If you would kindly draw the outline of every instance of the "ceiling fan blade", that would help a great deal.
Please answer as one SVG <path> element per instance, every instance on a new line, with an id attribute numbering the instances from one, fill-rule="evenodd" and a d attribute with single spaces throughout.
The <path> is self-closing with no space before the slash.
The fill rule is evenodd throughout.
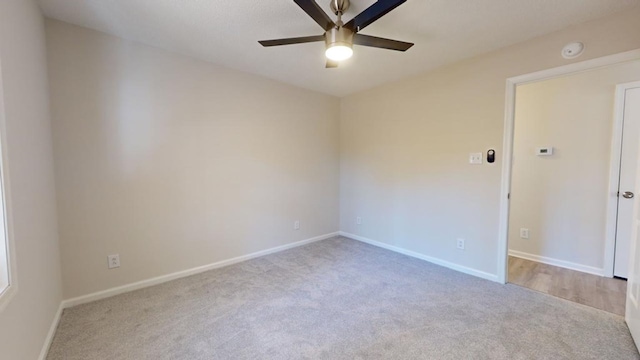
<path id="1" fill-rule="evenodd" d="M 405 2 L 407 0 L 379 0 L 349 21 L 349 22 L 344 26 L 356 32 L 360 31 L 386 14 Z"/>
<path id="2" fill-rule="evenodd" d="M 266 47 L 296 44 L 312 42 L 325 41 L 325 35 L 319 35 L 317 36 L 308 36 L 304 37 L 288 38 L 269 40 L 258 41 L 262 46 Z"/>
<path id="3" fill-rule="evenodd" d="M 321 8 L 315 0 L 293 0 L 299 6 L 312 18 L 326 31 L 336 26 L 335 24 Z"/>
<path id="4" fill-rule="evenodd" d="M 359 45 L 400 51 L 406 51 L 414 45 L 413 43 L 404 42 L 390 39 L 383 38 L 360 34 L 355 34 L 353 39 L 353 43 Z"/>
<path id="5" fill-rule="evenodd" d="M 338 62 L 327 59 L 325 68 L 337 68 L 339 63 Z"/>

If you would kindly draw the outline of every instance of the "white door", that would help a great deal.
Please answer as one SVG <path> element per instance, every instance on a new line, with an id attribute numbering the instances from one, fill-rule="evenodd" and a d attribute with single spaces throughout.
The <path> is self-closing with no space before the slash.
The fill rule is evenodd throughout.
<path id="1" fill-rule="evenodd" d="M 626 311 L 625 318 L 636 345 L 640 348 L 640 309 L 639 305 L 640 297 L 640 202 L 636 197 L 634 201 L 628 201 L 634 203 L 633 209 L 632 220 L 630 228 L 630 243 L 628 260 L 629 262 L 626 307 Z M 633 117 L 640 120 L 640 83 L 637 83 L 639 87 L 634 89 L 628 89 L 625 98 L 625 117 Z M 636 189 L 640 189 L 640 177 L 639 175 L 634 183 Z M 640 148 L 636 148 L 636 153 L 640 152 Z M 640 164 L 636 163 L 636 167 L 640 167 Z"/>
<path id="2" fill-rule="evenodd" d="M 614 276 L 628 278 L 631 242 L 633 233 L 632 229 L 635 227 L 634 208 L 636 198 L 640 196 L 640 188 L 635 181 L 639 173 L 638 168 L 640 133 L 640 82 L 633 83 L 620 85 L 618 91 L 625 91 L 624 97 L 624 103 L 622 145 L 620 164 L 620 179 L 618 191 L 618 211 L 616 231 L 614 267 Z"/>

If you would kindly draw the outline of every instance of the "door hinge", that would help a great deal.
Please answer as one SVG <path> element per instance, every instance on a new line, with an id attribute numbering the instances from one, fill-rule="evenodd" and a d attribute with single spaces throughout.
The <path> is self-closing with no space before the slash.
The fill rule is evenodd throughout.
<path id="1" fill-rule="evenodd" d="M 510 194 L 509 192 L 507 198 L 510 199 Z"/>

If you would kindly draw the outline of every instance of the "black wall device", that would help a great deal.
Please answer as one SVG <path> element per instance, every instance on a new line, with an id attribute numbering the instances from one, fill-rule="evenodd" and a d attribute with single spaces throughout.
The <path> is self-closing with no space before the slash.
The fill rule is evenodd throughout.
<path id="1" fill-rule="evenodd" d="M 490 148 L 487 152 L 487 162 L 490 163 L 494 163 L 495 159 L 495 150 L 491 149 Z"/>

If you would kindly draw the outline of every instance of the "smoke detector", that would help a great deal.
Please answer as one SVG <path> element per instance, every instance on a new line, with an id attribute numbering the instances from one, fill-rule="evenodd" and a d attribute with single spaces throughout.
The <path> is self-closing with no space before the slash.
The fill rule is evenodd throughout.
<path id="1" fill-rule="evenodd" d="M 578 57 L 584 52 L 584 48 L 585 48 L 584 44 L 580 42 L 573 42 L 568 44 L 563 48 L 561 53 L 563 58 L 568 59 L 573 59 Z"/>

